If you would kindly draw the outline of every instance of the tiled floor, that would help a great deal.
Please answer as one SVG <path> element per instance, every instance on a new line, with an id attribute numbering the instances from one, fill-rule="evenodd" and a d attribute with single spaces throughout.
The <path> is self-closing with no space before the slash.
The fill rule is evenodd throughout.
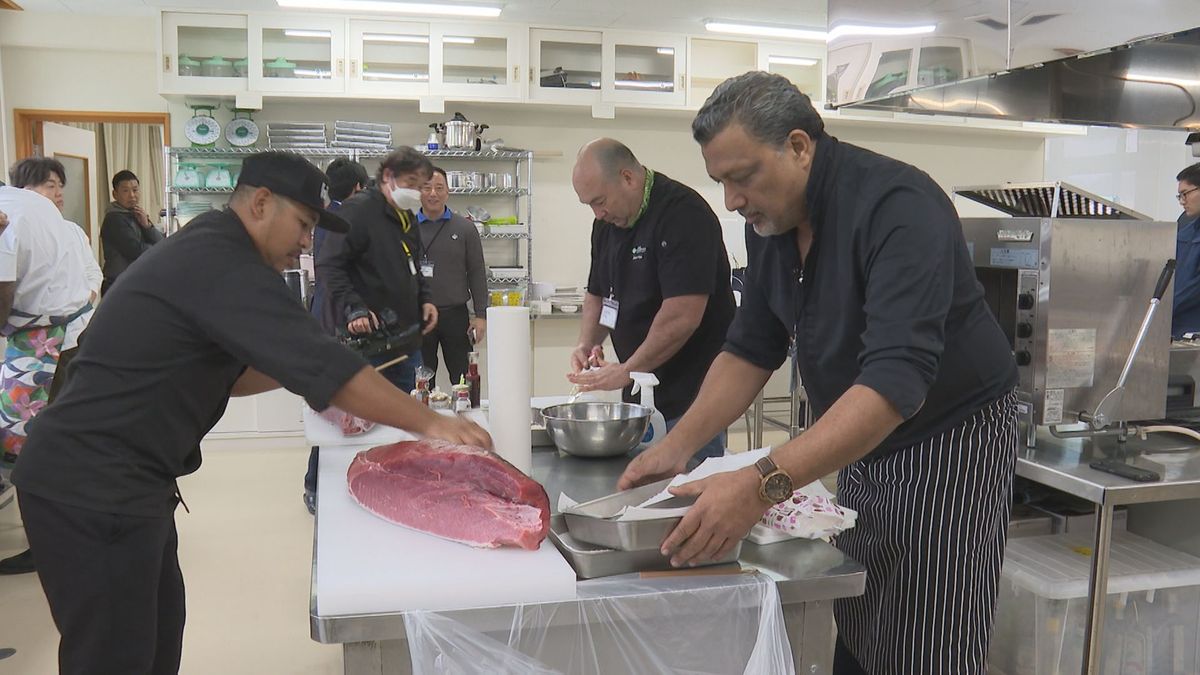
<path id="1" fill-rule="evenodd" d="M 312 549 L 312 519 L 302 505 L 301 484 L 308 453 L 299 438 L 268 441 L 228 442 L 206 445 L 203 468 L 179 482 L 191 513 L 179 510 L 176 515 L 180 537 L 180 558 L 187 586 L 188 614 L 182 669 L 183 674 L 259 675 L 267 672 L 294 675 L 335 675 L 342 672 L 340 647 L 318 644 L 309 638 L 308 610 Z M 48 675 L 56 672 L 57 635 L 35 575 L 0 577 L 0 647 L 16 647 L 17 655 L 0 661 L 0 675 Z M 0 557 L 10 556 L 26 547 L 16 506 L 0 509 Z M 745 432 L 730 433 L 730 447 L 745 448 Z M 776 434 L 768 434 L 767 443 L 783 440 Z"/>

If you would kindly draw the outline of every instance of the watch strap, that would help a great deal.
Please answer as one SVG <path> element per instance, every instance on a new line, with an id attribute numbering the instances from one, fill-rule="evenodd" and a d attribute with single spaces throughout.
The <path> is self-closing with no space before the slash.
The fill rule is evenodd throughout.
<path id="1" fill-rule="evenodd" d="M 764 456 L 756 461 L 754 465 L 763 479 L 779 468 L 769 456 Z"/>

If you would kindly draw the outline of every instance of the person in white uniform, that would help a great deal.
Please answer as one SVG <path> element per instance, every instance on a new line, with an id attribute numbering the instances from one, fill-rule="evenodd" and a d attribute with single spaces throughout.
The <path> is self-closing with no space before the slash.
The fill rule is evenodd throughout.
<path id="1" fill-rule="evenodd" d="M 26 436 L 26 424 L 53 400 L 66 381 L 67 368 L 91 316 L 103 277 L 84 230 L 61 216 L 65 170 L 56 159 L 34 158 L 18 162 L 10 172 L 12 187 L 0 187 L 0 210 L 8 214 L 11 223 L 0 236 L 0 333 L 7 338 L 0 378 L 0 443 L 3 454 L 0 470 L 6 475 L 16 463 Z M 0 560 L 0 574 L 32 573 L 36 568 L 30 550 Z"/>

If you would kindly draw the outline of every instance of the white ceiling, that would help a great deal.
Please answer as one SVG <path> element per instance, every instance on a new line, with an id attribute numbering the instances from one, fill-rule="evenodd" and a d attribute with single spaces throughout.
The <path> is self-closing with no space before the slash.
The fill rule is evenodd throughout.
<path id="1" fill-rule="evenodd" d="M 611 27 L 634 30 L 655 30 L 703 34 L 703 19 L 718 19 L 815 27 L 824 27 L 826 23 L 826 0 L 655 0 L 651 2 L 644 0 L 498 0 L 503 9 L 500 20 L 519 23 L 572 26 Z M 274 0 L 78 0 L 14 0 L 26 10 L 32 12 L 143 16 L 153 15 L 158 9 L 172 9 L 246 11 L 279 11 Z M 496 4 L 497 0 L 479 0 L 476 4 Z"/>

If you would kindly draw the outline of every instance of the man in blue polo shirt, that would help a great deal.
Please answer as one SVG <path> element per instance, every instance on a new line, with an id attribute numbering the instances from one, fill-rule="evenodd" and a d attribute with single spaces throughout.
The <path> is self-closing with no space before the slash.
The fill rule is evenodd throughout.
<path id="1" fill-rule="evenodd" d="M 1177 198 L 1184 212 L 1178 218 L 1177 261 L 1174 296 L 1174 307 L 1172 323 L 1172 336 L 1177 338 L 1186 333 L 1200 332 L 1200 162 L 1186 168 L 1177 175 Z"/>

